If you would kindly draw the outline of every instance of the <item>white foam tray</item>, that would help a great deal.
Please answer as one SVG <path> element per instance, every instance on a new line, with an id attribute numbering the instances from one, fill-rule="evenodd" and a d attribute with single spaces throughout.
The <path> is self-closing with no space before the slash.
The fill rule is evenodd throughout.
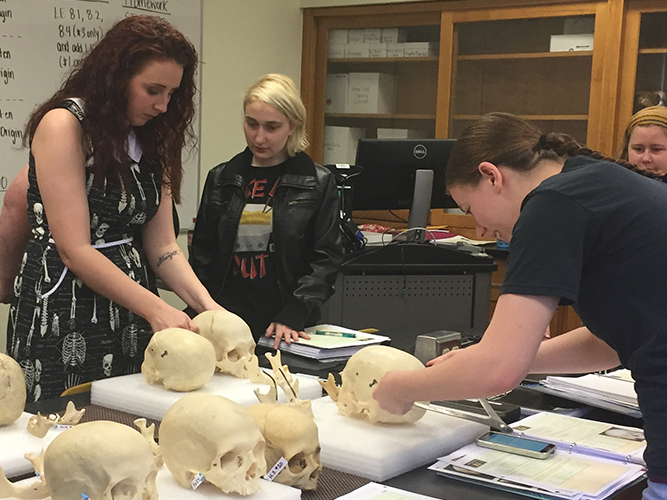
<path id="1" fill-rule="evenodd" d="M 0 467 L 2 467 L 6 477 L 10 478 L 33 472 L 32 464 L 23 456 L 28 452 L 32 452 L 38 455 L 43 448 L 44 450 L 63 429 L 57 429 L 51 428 L 44 438 L 38 438 L 29 433 L 27 429 L 27 424 L 32 414 L 27 413 L 23 413 L 19 419 L 12 424 L 5 426 L 0 426 Z"/>
<path id="2" fill-rule="evenodd" d="M 295 488 L 263 480 L 260 480 L 261 487 L 259 491 L 251 495 L 245 496 L 241 496 L 237 494 L 226 494 L 211 484 L 205 482 L 195 490 L 183 488 L 173 477 L 167 468 L 164 466 L 158 471 L 157 482 L 158 492 L 160 500 L 173 500 L 206 499 L 211 498 L 237 500 L 241 499 L 248 500 L 296 500 L 301 498 L 301 491 Z M 37 480 L 36 477 L 17 482 L 16 485 L 27 485 Z M 16 500 L 12 496 L 8 500 Z"/>
<path id="3" fill-rule="evenodd" d="M 381 482 L 426 464 L 430 464 L 438 458 L 472 442 L 478 437 L 489 430 L 488 426 L 449 416 L 428 411 L 420 420 L 413 424 L 371 424 L 366 421 L 339 414 L 336 404 L 327 396 L 312 402 L 312 408 L 318 428 L 321 451 L 321 461 L 325 467 L 367 478 L 371 480 Z"/>
<path id="4" fill-rule="evenodd" d="M 162 386 L 152 385 L 146 382 L 141 373 L 95 381 L 92 383 L 91 396 L 91 403 L 97 405 L 130 413 L 153 419 L 160 420 L 172 404 L 191 392 L 180 392 L 165 390 Z M 211 380 L 202 388 L 194 392 L 221 395 L 246 407 L 259 402 L 253 391 L 256 387 L 265 395 L 271 386 L 253 383 L 246 379 L 242 379 L 216 373 Z M 300 399 L 311 399 L 322 398 L 322 389 L 315 376 L 299 374 L 292 375 L 299 381 L 299 393 Z M 278 388 L 279 402 L 285 402 L 283 391 Z"/>

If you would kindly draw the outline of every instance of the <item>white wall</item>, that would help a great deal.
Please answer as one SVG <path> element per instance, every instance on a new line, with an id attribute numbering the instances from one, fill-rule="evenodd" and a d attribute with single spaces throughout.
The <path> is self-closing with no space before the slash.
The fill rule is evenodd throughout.
<path id="1" fill-rule="evenodd" d="M 203 186 L 208 170 L 242 150 L 245 146 L 242 130 L 242 98 L 246 89 L 265 73 L 278 72 L 291 76 L 298 87 L 300 80 L 302 18 L 299 0 L 255 0 L 249 3 L 236 0 L 203 0 L 203 45 L 201 57 L 202 63 L 202 122 L 200 142 L 201 156 L 200 180 Z M 9 306 L 0 304 L 0 351 L 5 353 L 6 341 L 6 329 Z M 174 294 L 166 293 L 164 299 L 176 307 L 181 307 L 182 303 Z M 181 221 L 181 227 L 188 228 L 190 221 Z M 179 245 L 184 246 L 183 238 L 179 238 Z"/>

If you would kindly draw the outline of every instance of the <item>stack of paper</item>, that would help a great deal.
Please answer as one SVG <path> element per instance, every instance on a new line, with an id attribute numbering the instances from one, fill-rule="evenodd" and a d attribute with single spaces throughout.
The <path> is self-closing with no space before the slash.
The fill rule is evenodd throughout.
<path id="1" fill-rule="evenodd" d="M 471 444 L 441 459 L 429 468 L 444 476 L 519 494 L 547 498 L 594 500 L 605 498 L 643 476 L 646 471 L 639 465 L 609 460 L 557 450 L 555 454 L 544 460 L 536 459 L 484 448 Z"/>
<path id="2" fill-rule="evenodd" d="M 647 446 L 642 428 L 629 427 L 553 413 L 543 412 L 529 416 L 510 425 L 519 435 L 556 444 L 559 449 L 568 452 L 573 452 L 644 465 L 643 453 Z"/>
<path id="3" fill-rule="evenodd" d="M 552 498 L 579 499 L 591 500 L 605 498 L 643 476 L 645 471 L 642 455 L 646 445 L 642 429 L 621 426 L 551 413 L 539 413 L 511 424 L 516 435 L 557 444 L 558 448 L 555 454 L 545 459 L 536 459 L 484 448 L 471 444 L 442 458 L 429 468 L 444 476 L 525 495 Z"/>
<path id="4" fill-rule="evenodd" d="M 362 332 L 328 324 L 322 324 L 312 327 L 306 328 L 305 332 L 309 334 L 310 340 L 302 338 L 295 342 L 287 343 L 282 341 L 279 347 L 281 351 L 319 360 L 338 361 L 346 360 L 359 350 L 369 345 L 380 344 L 391 340 L 390 337 Z M 274 339 L 261 336 L 257 344 L 269 347 L 273 346 Z"/>
<path id="5" fill-rule="evenodd" d="M 641 417 L 633 380 L 628 370 L 623 369 L 605 374 L 590 374 L 578 377 L 564 377 L 550 376 L 543 380 L 536 386 L 528 386 L 532 389 L 559 396 L 564 398 L 607 409 L 635 417 Z"/>

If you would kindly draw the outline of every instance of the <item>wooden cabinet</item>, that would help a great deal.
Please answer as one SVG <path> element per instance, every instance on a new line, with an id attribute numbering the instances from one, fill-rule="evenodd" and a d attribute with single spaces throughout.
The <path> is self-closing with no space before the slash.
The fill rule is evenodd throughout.
<path id="1" fill-rule="evenodd" d="M 378 128 L 420 130 L 427 137 L 456 138 L 471 121 L 490 111 L 505 111 L 528 118 L 544 131 L 567 132 L 593 149 L 613 156 L 626 125 L 636 107 L 636 94 L 664 92 L 667 78 L 667 4 L 664 0 L 605 0 L 584 2 L 559 0 L 454 0 L 330 8 L 305 8 L 301 90 L 308 113 L 307 131 L 311 142 L 309 152 L 316 161 L 322 161 L 325 126 L 364 128 L 366 137 L 376 137 Z M 392 113 L 327 112 L 327 75 L 365 72 L 392 74 L 397 88 Z M 402 28 L 409 40 L 438 42 L 437 54 L 417 58 L 389 57 L 329 57 L 329 40 L 334 30 Z M 593 49 L 566 51 L 552 47 L 552 39 L 564 35 L 585 35 L 593 41 Z M 372 221 L 395 227 L 404 226 L 408 213 L 355 213 L 355 220 Z M 571 308 L 559 308 L 551 327 L 555 334 L 580 325 Z M 450 224 L 452 217 L 432 209 L 430 224 Z M 455 230 L 474 238 L 474 221 L 467 229 L 457 218 Z"/>
<path id="2" fill-rule="evenodd" d="M 646 105 L 667 104 L 667 3 L 663 0 L 629 2 L 625 18 L 625 31 L 621 67 L 621 83 L 619 93 L 619 105 L 618 118 L 615 124 L 615 147 L 619 147 L 625 127 L 633 113 Z"/>
<path id="3" fill-rule="evenodd" d="M 520 115 L 532 121 L 544 132 L 555 131 L 569 133 L 583 143 L 588 141 L 589 101 L 597 99 L 596 89 L 592 88 L 593 62 L 593 46 L 596 3 L 583 3 L 565 7 L 559 6 L 517 9 L 501 9 L 455 12 L 450 16 L 443 16 L 443 32 L 451 33 L 453 46 L 450 64 L 452 77 L 449 120 L 440 124 L 438 133 L 456 138 L 466 126 L 486 112 L 499 111 Z"/>

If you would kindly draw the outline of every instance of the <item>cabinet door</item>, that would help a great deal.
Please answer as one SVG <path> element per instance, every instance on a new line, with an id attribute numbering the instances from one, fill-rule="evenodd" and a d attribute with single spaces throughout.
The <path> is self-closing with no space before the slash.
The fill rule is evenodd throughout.
<path id="1" fill-rule="evenodd" d="M 643 107 L 655 105 L 667 105 L 667 6 L 664 0 L 637 2 L 629 6 L 626 18 L 626 31 L 623 56 L 619 111 L 619 116 L 616 133 L 616 146 L 619 147 L 624 130 L 632 115 Z"/>
<path id="2" fill-rule="evenodd" d="M 310 153 L 313 158 L 326 164 L 341 163 L 354 163 L 357 141 L 361 138 L 435 138 L 435 126 L 440 38 L 440 13 L 435 10 L 423 12 L 410 12 L 404 7 L 388 7 L 379 15 L 358 15 L 344 15 L 315 18 L 317 36 L 310 39 L 318 45 L 316 51 L 304 45 L 304 50 L 313 54 L 315 68 L 303 83 L 315 86 L 309 111 L 311 147 Z M 308 27 L 307 11 L 305 27 Z"/>
<path id="3" fill-rule="evenodd" d="M 455 138 L 473 121 L 488 112 L 509 112 L 533 121 L 543 132 L 556 131 L 570 134 L 582 143 L 588 143 L 589 112 L 593 77 L 595 25 L 595 4 L 581 4 L 572 6 L 489 10 L 482 12 L 456 12 L 451 16 L 452 46 L 452 80 L 447 130 L 441 129 L 437 133 Z"/>

